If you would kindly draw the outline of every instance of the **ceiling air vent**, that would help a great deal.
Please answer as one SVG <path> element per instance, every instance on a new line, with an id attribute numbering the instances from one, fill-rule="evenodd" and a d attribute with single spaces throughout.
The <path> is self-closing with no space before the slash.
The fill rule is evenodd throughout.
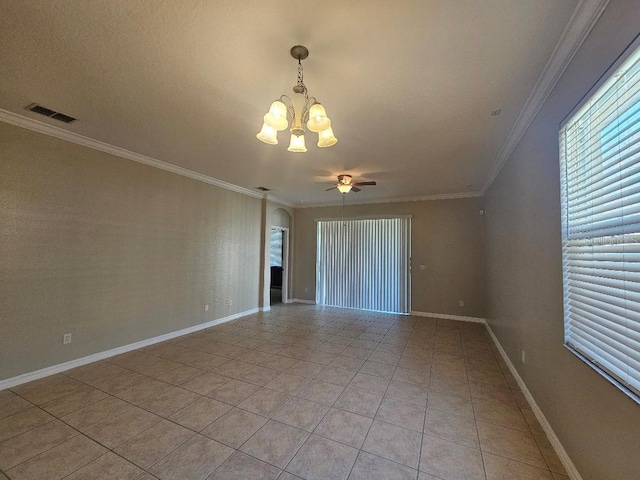
<path id="1" fill-rule="evenodd" d="M 41 105 L 35 103 L 30 105 L 26 108 L 31 111 L 63 122 L 68 124 L 76 121 L 77 119 L 68 115 L 55 111 Z"/>
<path id="2" fill-rule="evenodd" d="M 269 191 L 271 190 L 267 188 L 262 186 L 257 186 L 259 187 L 254 187 L 257 189 L 264 192 Z"/>

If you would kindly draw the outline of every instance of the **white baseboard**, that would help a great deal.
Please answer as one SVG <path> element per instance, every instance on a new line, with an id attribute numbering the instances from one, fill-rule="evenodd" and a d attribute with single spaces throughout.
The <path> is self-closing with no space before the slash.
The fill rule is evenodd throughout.
<path id="1" fill-rule="evenodd" d="M 271 310 L 271 306 L 267 306 L 259 308 L 259 311 L 262 312 L 267 312 Z"/>
<path id="2" fill-rule="evenodd" d="M 2 390 L 58 373 L 107 358 L 151 345 L 185 335 L 249 315 L 259 312 L 259 308 L 249 310 L 211 321 L 140 341 L 83 357 L 66 362 L 44 368 L 36 371 L 23 374 L 0 381 L 0 390 Z"/>
<path id="3" fill-rule="evenodd" d="M 418 316 L 434 318 L 462 321 L 469 322 L 486 324 L 486 319 L 478 317 L 462 316 L 434 313 L 423 312 L 415 311 L 411 311 L 410 315 L 414 316 Z"/>
<path id="4" fill-rule="evenodd" d="M 313 300 L 297 299 L 298 298 L 290 300 L 290 303 L 297 303 L 314 305 L 317 303 Z"/>
<path id="5" fill-rule="evenodd" d="M 487 328 L 495 344 L 501 355 L 522 391 L 526 399 L 548 438 L 571 480 L 582 480 L 581 476 L 562 445 L 542 411 L 538 405 L 501 345 L 488 323 Z"/>

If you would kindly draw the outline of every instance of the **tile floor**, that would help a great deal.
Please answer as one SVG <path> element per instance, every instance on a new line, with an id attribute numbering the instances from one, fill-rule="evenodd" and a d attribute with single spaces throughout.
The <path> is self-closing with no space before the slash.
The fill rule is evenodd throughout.
<path id="1" fill-rule="evenodd" d="M 281 479 L 422 480 L 559 480 L 569 478 L 483 326 L 479 324 L 289 304 L 250 316 L 0 392 L 0 480 L 112 479 L 161 480 Z"/>

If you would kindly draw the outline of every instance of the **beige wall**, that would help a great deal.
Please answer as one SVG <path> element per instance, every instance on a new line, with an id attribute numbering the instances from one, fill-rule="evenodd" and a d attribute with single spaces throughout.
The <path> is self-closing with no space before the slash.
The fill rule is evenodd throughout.
<path id="1" fill-rule="evenodd" d="M 484 317 L 484 260 L 483 221 L 479 213 L 481 202 L 478 198 L 408 202 L 345 206 L 345 218 L 376 215 L 412 215 L 412 311 L 479 317 Z M 294 298 L 308 300 L 315 300 L 316 238 L 316 218 L 341 218 L 341 207 L 321 207 L 313 208 L 295 209 Z M 465 307 L 459 307 L 459 300 L 464 300 Z M 421 264 L 427 267 L 422 271 L 418 268 Z"/>
<path id="2" fill-rule="evenodd" d="M 258 307 L 260 270 L 261 200 L 9 125 L 0 122 L 0 296 L 0 380 L 6 378 Z M 73 333 L 73 344 L 62 346 L 63 333 Z M 225 306 L 225 299 L 232 299 L 232 306 Z M 212 304 L 207 314 L 202 306 Z"/>
<path id="3" fill-rule="evenodd" d="M 571 458 L 585 480 L 630 480 L 640 478 L 640 407 L 563 347 L 563 302 L 558 132 L 560 123 L 638 32 L 638 0 L 611 2 L 486 196 L 487 294 L 487 319 Z M 526 364 L 520 362 L 520 350 L 526 351 Z"/>

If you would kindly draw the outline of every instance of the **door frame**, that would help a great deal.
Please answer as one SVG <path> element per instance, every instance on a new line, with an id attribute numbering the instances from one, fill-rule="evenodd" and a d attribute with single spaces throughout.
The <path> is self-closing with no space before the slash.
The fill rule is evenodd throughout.
<path id="1" fill-rule="evenodd" d="M 408 219 L 407 239 L 406 248 L 407 249 L 405 261 L 407 262 L 406 271 L 406 291 L 405 295 L 406 307 L 407 312 L 398 312 L 395 314 L 406 315 L 411 315 L 412 309 L 412 240 L 413 218 L 412 214 L 406 215 L 365 215 L 349 217 L 336 218 L 332 217 L 326 218 L 315 218 L 316 228 L 316 259 L 315 272 L 316 276 L 315 295 L 315 304 L 319 304 L 318 299 L 318 271 L 320 259 L 319 253 L 320 251 L 320 244 L 318 241 L 319 223 L 335 221 L 345 222 L 359 220 L 403 219 Z M 343 308 L 352 308 L 350 307 L 340 307 Z"/>
<path id="2" fill-rule="evenodd" d="M 282 231 L 282 266 L 283 270 L 282 279 L 282 304 L 290 303 L 289 298 L 289 228 L 285 227 L 272 225 L 270 231 L 271 232 L 275 230 Z M 271 284 L 271 279 L 269 273 L 269 289 Z M 269 295 L 269 304 L 271 307 L 271 295 Z"/>

